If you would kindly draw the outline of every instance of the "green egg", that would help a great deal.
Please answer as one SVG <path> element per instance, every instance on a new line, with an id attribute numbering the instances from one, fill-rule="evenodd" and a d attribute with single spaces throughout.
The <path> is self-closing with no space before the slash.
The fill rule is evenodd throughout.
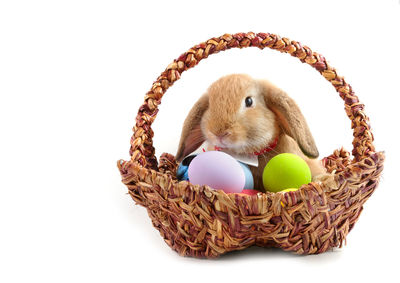
<path id="1" fill-rule="evenodd" d="M 275 156 L 268 162 L 264 169 L 263 174 L 263 183 L 265 190 L 273 192 L 278 192 L 286 189 L 293 188 L 300 188 L 304 184 L 311 182 L 311 172 L 309 167 L 303 159 L 297 155 L 289 153 L 284 153 Z"/>

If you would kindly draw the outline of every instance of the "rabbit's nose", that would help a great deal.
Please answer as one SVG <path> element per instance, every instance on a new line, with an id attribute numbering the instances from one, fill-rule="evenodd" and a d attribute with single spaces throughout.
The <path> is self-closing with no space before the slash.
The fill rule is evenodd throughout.
<path id="1" fill-rule="evenodd" d="M 220 142 L 221 141 L 226 138 L 231 135 L 231 133 L 229 132 L 224 132 L 216 135 Z"/>

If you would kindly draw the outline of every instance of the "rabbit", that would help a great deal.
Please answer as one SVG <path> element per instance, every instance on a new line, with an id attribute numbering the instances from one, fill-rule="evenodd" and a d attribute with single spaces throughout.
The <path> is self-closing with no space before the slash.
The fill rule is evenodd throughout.
<path id="1" fill-rule="evenodd" d="M 258 167 L 250 166 L 254 181 L 254 187 L 258 190 L 263 191 L 262 175 L 265 166 L 270 159 L 279 153 L 290 153 L 297 154 L 306 161 L 310 168 L 313 181 L 332 181 L 331 175 L 326 170 L 318 159 L 319 153 L 312 135 L 304 117 L 295 101 L 289 97 L 286 93 L 267 80 L 256 80 L 245 74 L 232 74 L 223 77 L 212 83 L 204 95 L 199 98 L 190 111 L 184 122 L 176 156 L 177 163 L 201 146 L 205 140 L 212 147 L 222 148 L 226 153 L 249 155 L 254 154 L 258 155 Z"/>

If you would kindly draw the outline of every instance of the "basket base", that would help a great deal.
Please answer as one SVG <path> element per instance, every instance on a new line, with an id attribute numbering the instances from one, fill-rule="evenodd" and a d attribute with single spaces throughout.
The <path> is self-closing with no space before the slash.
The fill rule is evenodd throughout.
<path id="1" fill-rule="evenodd" d="M 344 245 L 347 234 L 351 231 L 359 217 L 365 202 L 371 196 L 378 184 L 383 167 L 384 153 L 375 153 L 370 158 L 356 164 L 351 164 L 348 153 L 342 149 L 334 152 L 331 156 L 324 158 L 323 162 L 329 172 L 335 172 L 338 185 L 331 189 L 323 184 L 311 183 L 302 187 L 299 190 L 283 194 L 266 192 L 255 195 L 230 194 L 204 186 L 197 186 L 185 181 L 178 182 L 173 174 L 177 164 L 171 155 L 163 155 L 160 160 L 159 171 L 144 168 L 137 164 L 127 162 L 119 164 L 123 181 L 128 187 L 129 193 L 135 202 L 146 207 L 153 224 L 170 247 L 181 255 L 202 258 L 214 258 L 231 251 L 240 250 L 253 246 L 278 248 L 298 254 L 318 254 Z"/>

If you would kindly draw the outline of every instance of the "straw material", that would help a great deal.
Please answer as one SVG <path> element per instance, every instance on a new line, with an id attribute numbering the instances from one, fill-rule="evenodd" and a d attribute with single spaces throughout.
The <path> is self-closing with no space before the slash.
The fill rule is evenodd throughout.
<path id="1" fill-rule="evenodd" d="M 197 257 L 216 257 L 229 251 L 240 250 L 255 245 L 266 247 L 276 247 L 299 254 L 314 254 L 324 252 L 334 247 L 341 247 L 347 235 L 359 217 L 364 204 L 374 191 L 378 183 L 383 168 L 384 152 L 375 152 L 368 118 L 364 112 L 364 105 L 360 103 L 349 84 L 326 61 L 324 57 L 297 42 L 269 33 L 251 33 L 226 34 L 194 46 L 171 63 L 153 84 L 151 90 L 146 94 L 144 103 L 139 109 L 131 140 L 130 161 L 119 160 L 118 165 L 123 183 L 128 187 L 129 193 L 136 203 L 146 207 L 153 224 L 157 228 L 167 244 L 181 255 Z M 318 183 L 311 183 L 304 185 L 297 191 L 285 193 L 260 193 L 256 195 L 230 194 L 204 186 L 194 185 L 186 181 L 178 181 L 175 176 L 177 164 L 173 155 L 166 153 L 162 154 L 158 163 L 152 143 L 153 132 L 151 126 L 156 116 L 161 99 L 166 91 L 181 75 L 184 71 L 195 66 L 201 60 L 212 54 L 229 49 L 245 47 L 271 48 L 291 55 L 315 68 L 327 80 L 331 83 L 344 101 L 346 114 L 350 118 L 354 137 L 353 141 L 352 160 L 349 152 L 342 149 L 336 150 L 329 156 L 323 159 L 324 166 L 334 174 L 334 182 Z"/>

